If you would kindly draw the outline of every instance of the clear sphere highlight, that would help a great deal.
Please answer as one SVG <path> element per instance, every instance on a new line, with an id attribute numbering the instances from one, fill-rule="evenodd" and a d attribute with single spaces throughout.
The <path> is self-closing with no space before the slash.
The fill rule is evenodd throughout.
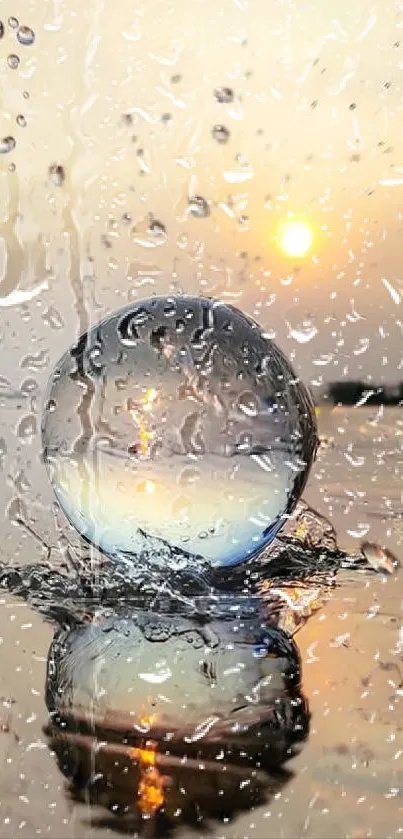
<path id="1" fill-rule="evenodd" d="M 50 381 L 42 424 L 44 458 L 57 498 L 69 520 L 83 536 L 109 556 L 128 555 L 135 561 L 148 537 L 220 567 L 239 563 L 260 552 L 275 536 L 301 496 L 317 447 L 316 421 L 311 397 L 280 350 L 266 338 L 256 323 L 236 309 L 221 302 L 197 297 L 154 297 L 123 308 L 89 331 L 61 358 Z"/>

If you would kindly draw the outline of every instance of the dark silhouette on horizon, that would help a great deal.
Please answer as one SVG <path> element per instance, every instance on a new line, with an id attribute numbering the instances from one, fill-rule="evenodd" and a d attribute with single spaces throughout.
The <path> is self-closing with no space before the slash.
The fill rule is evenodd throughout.
<path id="1" fill-rule="evenodd" d="M 379 385 L 358 380 L 354 381 L 350 380 L 338 381 L 330 383 L 327 388 L 327 399 L 334 404 L 351 405 L 355 405 L 358 407 L 362 405 L 403 405 L 403 381 L 395 385 Z"/>

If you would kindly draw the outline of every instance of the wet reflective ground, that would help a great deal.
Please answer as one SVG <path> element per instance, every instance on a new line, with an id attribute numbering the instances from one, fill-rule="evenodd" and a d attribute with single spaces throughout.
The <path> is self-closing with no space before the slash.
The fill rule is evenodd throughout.
<path id="1" fill-rule="evenodd" d="M 221 809 L 211 788 L 212 815 L 198 824 L 197 810 L 184 826 L 179 817 L 175 831 L 179 836 L 213 835 L 231 839 L 304 836 L 320 839 L 398 836 L 403 814 L 401 736 L 402 668 L 403 641 L 400 626 L 402 592 L 401 577 L 373 577 L 357 583 L 346 576 L 344 585 L 336 590 L 330 603 L 297 634 L 303 665 L 303 685 L 312 713 L 310 737 L 300 753 L 261 785 L 258 778 L 244 786 L 245 798 L 236 797 L 234 811 Z M 134 833 L 133 819 L 101 807 L 103 791 L 97 806 L 84 802 L 77 788 L 69 793 L 65 779 L 48 748 L 43 728 L 47 718 L 44 695 L 46 657 L 54 632 L 32 609 L 4 594 L 0 611 L 1 629 L 0 663 L 2 704 L 0 816 L 0 836 L 31 835 L 104 837 L 116 830 Z M 373 412 L 366 410 L 322 415 L 322 432 L 335 438 L 335 447 L 322 452 L 306 498 L 332 517 L 346 547 L 354 547 L 368 525 L 367 538 L 383 540 L 399 554 L 399 414 L 392 410 L 376 420 Z M 345 457 L 347 434 L 354 443 L 355 456 L 366 457 L 359 471 Z M 198 793 L 211 782 L 208 773 L 193 776 Z M 392 452 L 382 472 L 377 464 L 382 452 Z M 362 496 L 351 505 L 351 492 L 367 492 Z M 155 826 L 162 835 L 168 835 L 166 822 Z M 188 771 L 184 777 L 188 786 L 194 781 Z M 386 495 L 389 500 L 387 521 L 384 507 Z M 25 541 L 27 559 L 30 542 Z M 145 831 L 155 830 L 149 822 Z"/>

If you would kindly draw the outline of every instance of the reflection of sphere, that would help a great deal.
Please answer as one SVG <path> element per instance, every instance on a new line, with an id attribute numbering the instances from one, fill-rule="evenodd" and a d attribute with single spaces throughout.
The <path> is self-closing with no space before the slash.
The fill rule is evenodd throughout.
<path id="1" fill-rule="evenodd" d="M 44 455 L 57 496 L 69 519 L 83 535 L 111 556 L 118 551 L 139 554 L 144 534 L 164 540 L 170 546 L 201 556 L 215 565 L 235 564 L 260 551 L 283 525 L 283 514 L 291 512 L 302 490 L 317 446 L 316 427 L 312 404 L 305 387 L 298 382 L 287 360 L 276 346 L 266 339 L 256 324 L 234 308 L 210 300 L 184 296 L 151 298 L 117 312 L 86 334 L 60 361 L 51 381 L 43 424 Z"/>
<path id="2" fill-rule="evenodd" d="M 170 778 L 171 787 L 186 788 L 188 794 L 216 799 L 218 790 L 232 780 L 239 794 L 241 770 L 250 778 L 250 768 L 256 765 L 267 769 L 283 763 L 307 734 L 309 721 L 307 706 L 300 692 L 300 659 L 295 643 L 276 628 L 263 629 L 260 620 L 233 620 L 214 619 L 205 623 L 180 615 L 158 614 L 137 610 L 130 618 L 100 615 L 96 623 L 60 630 L 54 638 L 48 655 L 46 700 L 50 715 L 49 733 L 63 769 L 84 785 L 91 775 L 106 777 L 115 798 L 135 803 L 141 768 L 141 749 L 155 749 L 154 762 L 161 775 Z M 211 775 L 217 775 L 215 786 L 211 787 Z"/>

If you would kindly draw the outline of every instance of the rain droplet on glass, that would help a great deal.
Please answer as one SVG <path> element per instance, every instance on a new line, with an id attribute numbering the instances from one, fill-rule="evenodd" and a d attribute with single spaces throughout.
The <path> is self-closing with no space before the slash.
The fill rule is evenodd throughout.
<path id="1" fill-rule="evenodd" d="M 63 167 L 59 164 L 50 164 L 48 171 L 49 177 L 52 183 L 56 186 L 62 186 L 65 180 L 65 171 Z"/>
<path id="2" fill-rule="evenodd" d="M 200 218 L 204 218 L 209 216 L 210 211 L 208 203 L 206 199 L 201 196 L 197 195 L 189 198 L 189 213 L 194 216 Z"/>
<path id="3" fill-rule="evenodd" d="M 29 414 L 22 418 L 19 423 L 17 429 L 17 434 L 20 439 L 27 443 L 31 442 L 37 430 L 37 425 L 36 416 L 33 414 Z"/>
<path id="4" fill-rule="evenodd" d="M 214 90 L 214 96 L 217 102 L 221 104 L 228 104 L 233 102 L 234 98 L 234 94 L 233 90 L 229 87 L 219 87 Z"/>
<path id="5" fill-rule="evenodd" d="M 165 237 L 166 235 L 166 229 L 163 223 L 155 219 L 150 222 L 149 229 L 152 234 L 157 237 Z"/>
<path id="6" fill-rule="evenodd" d="M 51 328 L 55 330 L 63 329 L 64 322 L 60 313 L 55 307 L 49 306 L 45 311 L 42 316 L 44 323 Z"/>
<path id="7" fill-rule="evenodd" d="M 212 136 L 214 140 L 220 144 L 226 144 L 230 137 L 230 133 L 229 129 L 224 126 L 225 125 L 217 124 L 213 126 L 212 132 Z"/>
<path id="8" fill-rule="evenodd" d="M 9 54 L 7 58 L 7 62 L 8 66 L 12 69 L 17 69 L 19 65 L 20 61 L 19 57 L 15 54 Z"/>
<path id="9" fill-rule="evenodd" d="M 17 33 L 17 38 L 20 44 L 26 46 L 33 45 L 35 38 L 35 33 L 30 27 L 26 26 L 20 26 Z"/>
<path id="10" fill-rule="evenodd" d="M 14 150 L 16 143 L 15 138 L 11 136 L 7 136 L 0 139 L 0 154 L 5 154 L 10 152 Z"/>

